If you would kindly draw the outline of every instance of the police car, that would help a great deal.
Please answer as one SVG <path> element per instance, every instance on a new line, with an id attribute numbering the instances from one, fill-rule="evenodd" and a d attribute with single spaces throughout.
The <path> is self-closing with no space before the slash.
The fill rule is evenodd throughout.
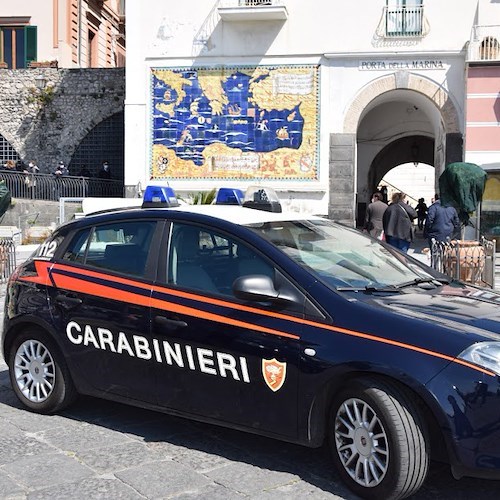
<path id="1" fill-rule="evenodd" d="M 465 475 L 500 479 L 500 294 L 452 280 L 377 240 L 324 218 L 281 212 L 278 200 L 261 188 L 251 191 L 241 207 L 241 193 L 232 192 L 219 205 L 178 206 L 168 188 L 154 187 L 145 196 L 144 208 L 117 210 L 87 216 L 59 227 L 9 279 L 2 342 L 14 392 L 25 406 L 39 413 L 52 413 L 69 405 L 78 394 L 97 396 L 314 447 L 327 443 L 340 476 L 357 495 L 369 498 L 402 498 L 416 492 L 424 481 L 431 458 L 449 462 L 456 479 Z M 158 207 L 168 201 L 171 208 Z"/>

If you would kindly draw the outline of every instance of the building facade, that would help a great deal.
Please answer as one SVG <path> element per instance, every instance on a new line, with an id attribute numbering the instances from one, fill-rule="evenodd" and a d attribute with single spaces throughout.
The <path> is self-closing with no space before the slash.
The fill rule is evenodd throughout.
<path id="1" fill-rule="evenodd" d="M 36 161 L 42 172 L 52 172 L 60 160 L 70 166 L 70 174 L 77 175 L 84 170 L 95 176 L 105 159 L 113 166 L 114 180 L 123 180 L 124 148 L 124 95 L 125 33 L 124 0 L 24 0 L 20 2 L 0 2 L 0 118 L 0 161 L 2 165 L 8 160 Z"/>
<path id="2" fill-rule="evenodd" d="M 273 185 L 288 208 L 324 214 L 350 224 L 361 217 L 372 193 L 386 172 L 405 162 L 423 163 L 434 166 L 437 179 L 448 163 L 465 159 L 464 151 L 468 48 L 471 35 L 480 18 L 500 19 L 500 4 L 491 0 L 460 0 L 451 6 L 446 0 L 437 0 L 424 4 L 419 0 L 360 0 L 333 4 L 328 0 L 316 0 L 313 4 L 299 0 L 194 0 L 190 3 L 149 1 L 127 3 L 126 142 L 125 183 L 131 196 L 135 188 L 152 180 L 168 181 L 179 193 L 210 189 L 222 185 L 242 188 L 255 183 Z"/>
<path id="3" fill-rule="evenodd" d="M 482 235 L 496 240 L 497 252 L 500 247 L 500 17 L 497 6 L 492 1 L 477 12 L 476 21 L 467 50 L 467 61 L 465 145 L 465 160 L 482 166 L 488 172 L 488 176 L 479 215 L 479 224 Z M 492 24 L 492 20 L 496 20 L 498 24 Z"/>
<path id="4" fill-rule="evenodd" d="M 0 63 L 4 68 L 15 69 L 47 66 L 69 68 L 100 68 L 123 67 L 125 62 L 124 0 L 24 0 L 20 2 L 0 2 Z"/>

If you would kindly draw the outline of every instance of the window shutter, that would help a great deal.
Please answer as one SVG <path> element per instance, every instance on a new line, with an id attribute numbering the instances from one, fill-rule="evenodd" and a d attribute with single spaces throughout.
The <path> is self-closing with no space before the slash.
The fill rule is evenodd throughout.
<path id="1" fill-rule="evenodd" d="M 37 60 L 37 26 L 25 26 L 25 67 L 29 67 L 29 62 Z"/>

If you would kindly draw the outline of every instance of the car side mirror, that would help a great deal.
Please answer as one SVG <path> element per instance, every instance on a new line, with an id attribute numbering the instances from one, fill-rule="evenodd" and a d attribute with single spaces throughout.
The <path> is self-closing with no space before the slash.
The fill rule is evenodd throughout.
<path id="1" fill-rule="evenodd" d="M 236 278 L 232 285 L 233 293 L 237 298 L 244 300 L 262 302 L 289 302 L 294 301 L 294 297 L 289 297 L 275 289 L 273 281 L 269 276 L 263 275 L 247 275 Z"/>

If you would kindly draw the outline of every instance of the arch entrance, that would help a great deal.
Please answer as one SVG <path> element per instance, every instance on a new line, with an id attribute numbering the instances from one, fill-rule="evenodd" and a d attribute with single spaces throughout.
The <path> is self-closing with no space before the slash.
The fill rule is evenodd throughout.
<path id="1" fill-rule="evenodd" d="M 331 218 L 353 225 L 364 216 L 364 210 L 378 184 L 387 172 L 403 163 L 428 164 L 435 168 L 436 183 L 446 164 L 456 161 L 462 161 L 463 153 L 460 117 L 450 95 L 440 86 L 427 78 L 407 72 L 400 72 L 374 80 L 356 95 L 344 119 L 344 134 L 333 134 L 331 138 L 330 159 L 330 179 L 335 179 L 335 185 L 330 184 L 329 214 Z M 339 186 L 345 191 L 339 193 Z"/>
<path id="2" fill-rule="evenodd" d="M 424 136 L 415 135 L 398 139 L 383 148 L 374 158 L 368 171 L 367 186 L 368 193 L 371 194 L 377 187 L 388 172 L 398 166 L 407 163 L 413 163 L 417 169 L 419 163 L 433 165 L 434 161 L 434 156 L 435 142 L 433 138 Z"/>
<path id="3" fill-rule="evenodd" d="M 367 205 L 373 192 L 375 192 L 388 172 L 401 165 L 413 165 L 405 172 L 401 172 L 400 181 L 388 186 L 389 191 L 405 191 L 415 203 L 422 193 L 408 191 L 404 186 L 413 181 L 417 187 L 427 179 L 429 169 L 422 166 L 427 165 L 433 166 L 434 160 L 435 141 L 433 137 L 418 135 L 411 135 L 402 138 L 396 139 L 384 147 L 371 162 L 366 180 L 366 191 L 368 200 L 358 197 L 357 206 L 356 223 L 359 227 L 363 224 Z M 436 178 L 432 182 L 434 186 L 431 190 L 432 195 L 435 191 Z M 361 178 L 359 184 L 364 184 Z"/>

